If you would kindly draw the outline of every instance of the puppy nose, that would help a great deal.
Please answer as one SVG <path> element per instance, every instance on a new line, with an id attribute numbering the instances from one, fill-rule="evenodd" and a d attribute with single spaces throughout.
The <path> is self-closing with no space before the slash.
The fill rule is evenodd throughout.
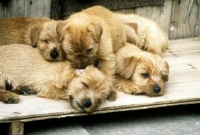
<path id="1" fill-rule="evenodd" d="M 56 59 L 58 56 L 59 55 L 56 48 L 54 48 L 51 52 L 50 54 L 51 58 Z"/>
<path id="2" fill-rule="evenodd" d="M 85 99 L 83 102 L 83 106 L 87 108 L 89 108 L 92 104 L 91 100 L 89 99 Z"/>
<path id="3" fill-rule="evenodd" d="M 157 85 L 155 85 L 153 89 L 154 93 L 156 93 L 156 94 L 160 92 L 161 90 L 161 88 Z"/>

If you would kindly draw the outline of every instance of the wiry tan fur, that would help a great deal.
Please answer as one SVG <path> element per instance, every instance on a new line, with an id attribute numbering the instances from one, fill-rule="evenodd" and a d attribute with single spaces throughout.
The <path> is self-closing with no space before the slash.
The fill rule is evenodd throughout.
<path id="1" fill-rule="evenodd" d="M 163 52 L 168 48 L 169 48 L 169 42 L 167 34 L 163 31 L 157 23 L 147 18 L 139 16 L 140 15 L 130 14 L 122 14 L 116 13 L 116 15 L 124 22 L 125 28 L 124 26 L 127 36 L 127 41 L 130 43 L 136 43 L 131 41 L 136 39 L 135 38 L 135 32 L 136 34 L 138 38 L 138 44 L 137 44 L 140 48 L 148 51 L 149 52 L 162 56 Z M 136 33 L 135 30 L 134 23 L 136 26 L 137 24 L 137 28 Z M 132 35 L 134 36 L 131 36 Z"/>
<path id="2" fill-rule="evenodd" d="M 1 30 L 0 37 L 0 45 L 13 44 L 24 44 L 31 45 L 38 48 L 45 59 L 52 61 L 59 61 L 64 59 L 62 50 L 61 45 L 61 39 L 62 41 L 61 35 L 63 34 L 59 33 L 59 32 L 62 26 L 63 25 L 57 25 L 59 21 L 55 21 L 47 18 L 40 18 L 20 17 L 14 17 L 10 18 L 0 19 L 0 32 Z"/>
<path id="3" fill-rule="evenodd" d="M 70 102 L 72 106 L 82 112 L 94 112 L 107 98 L 109 101 L 113 101 L 116 100 L 116 92 L 111 91 L 109 88 L 109 83 L 103 73 L 101 72 L 96 68 L 90 65 L 91 66 L 87 66 L 83 73 L 74 78 L 70 83 L 68 92 L 70 96 L 69 102 Z"/>
<path id="4" fill-rule="evenodd" d="M 66 58 L 71 61 L 74 68 L 84 68 L 88 65 L 94 65 L 100 69 L 104 74 L 109 82 L 111 87 L 112 87 L 113 78 L 115 63 L 114 53 L 125 44 L 125 32 L 123 26 L 121 22 L 112 12 L 105 8 L 101 6 L 95 6 L 71 15 L 65 22 L 66 26 L 66 30 L 64 38 L 62 45 L 63 45 L 63 49 L 66 54 Z"/>
<path id="5" fill-rule="evenodd" d="M 39 53 L 38 49 L 33 48 L 30 46 L 20 44 L 16 45 L 17 44 L 13 44 L 11 45 L 1 46 L 0 49 L 0 87 L 5 89 L 6 87 L 6 83 L 12 86 L 12 91 L 16 91 L 18 86 L 22 85 L 30 87 L 35 91 L 36 91 L 39 96 L 49 98 L 58 99 L 66 97 L 65 90 L 67 88 L 68 84 L 74 76 L 74 71 L 70 66 L 69 62 L 66 61 L 62 62 L 49 62 L 44 59 Z"/>
<path id="6" fill-rule="evenodd" d="M 9 91 L 3 90 L 5 89 L 0 89 L 0 101 L 7 103 L 18 103 L 20 100 L 19 96 L 16 94 Z"/>
<path id="7" fill-rule="evenodd" d="M 129 94 L 145 94 L 149 96 L 154 96 L 163 95 L 164 91 L 165 82 L 168 81 L 169 67 L 167 62 L 163 60 L 160 56 L 144 51 L 143 51 L 136 46 L 128 43 L 124 47 L 120 49 L 116 55 L 116 72 L 115 85 L 119 91 L 122 91 Z"/>
<path id="8" fill-rule="evenodd" d="M 109 84 L 107 81 L 105 76 L 96 68 L 92 66 L 88 66 L 85 70 L 83 74 L 80 75 L 76 73 L 74 69 L 71 69 L 70 62 L 66 61 L 58 62 L 50 62 L 45 60 L 39 53 L 38 49 L 32 48 L 31 46 L 20 44 L 13 44 L 11 45 L 1 46 L 0 49 L 0 100 L 9 103 L 14 103 L 19 101 L 19 97 L 12 92 L 18 93 L 27 91 L 21 91 L 19 87 L 25 86 L 29 87 L 33 91 L 32 93 L 36 92 L 38 96 L 46 98 L 59 99 L 68 99 L 74 108 L 84 112 L 91 112 L 95 110 L 105 99 L 109 99 L 111 101 L 116 99 L 115 95 L 116 93 L 112 92 L 109 88 Z M 88 106 L 88 104 L 84 107 L 84 99 L 90 99 L 92 105 Z M 6 87 L 10 88 L 10 92 L 6 91 Z M 89 87 L 83 87 L 83 82 L 88 86 Z M 75 106 L 75 104 L 79 104 L 81 106 Z"/>

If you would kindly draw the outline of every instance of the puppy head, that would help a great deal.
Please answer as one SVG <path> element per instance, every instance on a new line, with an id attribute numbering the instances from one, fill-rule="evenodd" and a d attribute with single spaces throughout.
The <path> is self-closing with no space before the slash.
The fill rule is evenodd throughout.
<path id="1" fill-rule="evenodd" d="M 46 22 L 43 26 L 37 26 L 31 29 L 30 36 L 32 44 L 33 47 L 37 47 L 39 50 L 41 54 L 46 60 L 51 61 L 61 61 L 64 59 L 63 52 L 61 44 L 63 35 L 60 34 L 61 29 L 64 28 L 65 25 L 62 23 L 58 23 L 58 21 L 48 21 L 50 22 Z"/>
<path id="2" fill-rule="evenodd" d="M 123 77 L 125 77 L 127 79 L 131 79 L 135 84 L 139 86 L 140 90 L 145 94 L 149 96 L 158 96 L 163 94 L 164 92 L 164 85 L 166 81 L 168 81 L 169 68 L 168 63 L 158 56 L 150 53 L 145 53 L 143 56 L 143 54 L 137 57 L 132 56 L 124 59 L 124 72 Z"/>
<path id="3" fill-rule="evenodd" d="M 89 65 L 91 66 L 87 66 L 83 73 L 82 72 L 76 77 L 70 82 L 69 87 L 69 101 L 72 106 L 73 107 L 78 110 L 82 112 L 91 113 L 95 111 L 106 99 L 111 100 L 110 97 L 111 97 L 117 93 L 110 91 L 109 89 L 109 85 L 104 75 L 98 69 L 93 66 Z"/>
<path id="4" fill-rule="evenodd" d="M 73 69 L 74 68 L 79 68 L 83 69 L 87 67 L 87 65 L 95 65 L 95 63 L 97 60 L 97 55 L 101 37 L 102 32 L 102 28 L 100 24 L 97 22 L 88 20 L 84 20 L 84 18 L 80 19 L 80 17 L 77 21 L 77 19 L 72 19 L 67 21 L 68 24 L 62 45 L 63 47 L 64 52 L 67 59 L 72 62 Z"/>

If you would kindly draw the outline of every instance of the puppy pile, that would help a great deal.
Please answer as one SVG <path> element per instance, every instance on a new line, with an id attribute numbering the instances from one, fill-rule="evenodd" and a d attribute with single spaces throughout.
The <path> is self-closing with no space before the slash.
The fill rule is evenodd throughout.
<path id="1" fill-rule="evenodd" d="M 55 99 L 66 99 L 77 111 L 89 113 L 94 112 L 105 100 L 114 101 L 117 99 L 117 91 L 121 91 L 126 93 L 135 95 L 142 94 L 149 96 L 158 96 L 164 94 L 165 81 L 168 81 L 169 67 L 166 61 L 162 60 L 162 53 L 168 48 L 169 44 L 168 38 L 161 28 L 154 22 L 148 19 L 134 15 L 117 14 L 101 6 L 94 6 L 80 12 L 72 14 L 68 19 L 58 21 L 47 18 L 39 18 L 19 17 L 0 19 L 0 101 L 7 103 L 17 103 L 20 101 L 19 94 L 27 95 L 36 94 L 41 97 Z"/>

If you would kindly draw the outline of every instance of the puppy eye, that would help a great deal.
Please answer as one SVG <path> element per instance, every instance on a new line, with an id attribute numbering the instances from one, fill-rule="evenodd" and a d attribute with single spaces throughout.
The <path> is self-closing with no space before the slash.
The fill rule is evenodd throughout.
<path id="1" fill-rule="evenodd" d="M 87 88 L 89 88 L 88 84 L 87 84 L 84 82 L 81 83 Z"/>
<path id="2" fill-rule="evenodd" d="M 145 78 L 149 78 L 149 74 L 147 73 L 141 73 L 141 76 Z"/>
<path id="3" fill-rule="evenodd" d="M 44 43 L 49 44 L 49 41 L 47 40 L 43 40 L 43 42 L 46 42 Z"/>
<path id="4" fill-rule="evenodd" d="M 93 48 L 89 48 L 91 49 L 87 49 L 86 52 L 89 53 L 91 52 Z"/>

